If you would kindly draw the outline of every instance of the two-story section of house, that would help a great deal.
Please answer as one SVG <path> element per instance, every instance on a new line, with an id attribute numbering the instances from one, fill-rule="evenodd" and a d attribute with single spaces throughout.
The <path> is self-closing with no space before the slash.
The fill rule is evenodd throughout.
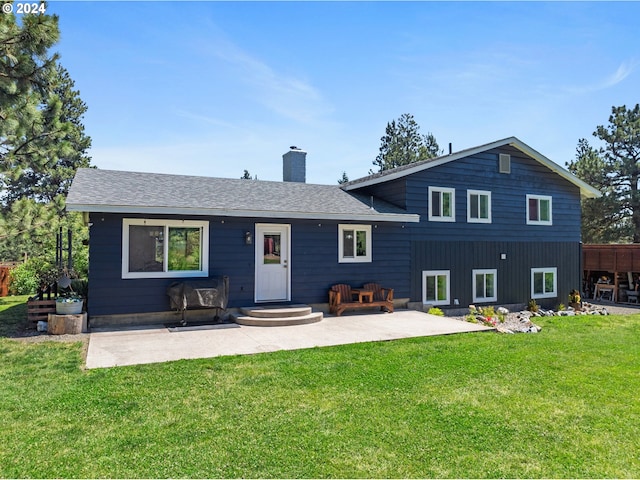
<path id="1" fill-rule="evenodd" d="M 372 175 L 343 185 L 314 185 L 305 183 L 306 152 L 295 148 L 283 155 L 283 182 L 79 169 L 67 197 L 67 210 L 85 212 L 90 228 L 89 316 L 105 325 L 121 316 L 151 317 L 170 308 L 166 290 L 174 282 L 225 275 L 229 277 L 229 307 L 239 307 L 257 304 L 327 304 L 330 285 L 343 283 L 358 287 L 370 281 L 395 289 L 394 298 L 447 308 L 465 308 L 470 304 L 500 304 L 525 303 L 530 299 L 552 306 L 567 302 L 569 290 L 580 287 L 580 197 L 596 197 L 600 193 L 514 137 Z"/>
<path id="2" fill-rule="evenodd" d="M 419 223 L 406 225 L 410 237 L 410 296 L 412 300 L 445 308 L 464 307 L 470 304 L 502 304 L 523 303 L 532 298 L 542 305 L 555 307 L 561 303 L 567 303 L 570 289 L 580 289 L 581 235 L 581 197 L 593 198 L 599 196 L 599 192 L 513 136 L 502 140 L 429 160 L 389 170 L 345 184 L 343 189 L 378 197 L 420 217 Z"/>

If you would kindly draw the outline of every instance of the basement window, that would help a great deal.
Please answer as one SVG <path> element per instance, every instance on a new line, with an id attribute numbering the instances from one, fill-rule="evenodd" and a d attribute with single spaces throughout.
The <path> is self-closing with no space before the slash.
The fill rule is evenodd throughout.
<path id="1" fill-rule="evenodd" d="M 535 268 L 531 269 L 531 298 L 535 299 L 546 298 L 553 298 L 557 297 L 557 270 L 556 266 L 551 268 Z"/>
<path id="2" fill-rule="evenodd" d="M 480 269 L 472 271 L 473 281 L 473 299 L 474 303 L 489 302 L 497 302 L 497 269 Z"/>
<path id="3" fill-rule="evenodd" d="M 423 271 L 423 304 L 434 305 L 449 305 L 450 303 L 449 296 L 450 298 L 450 271 L 446 270 L 440 271 Z"/>

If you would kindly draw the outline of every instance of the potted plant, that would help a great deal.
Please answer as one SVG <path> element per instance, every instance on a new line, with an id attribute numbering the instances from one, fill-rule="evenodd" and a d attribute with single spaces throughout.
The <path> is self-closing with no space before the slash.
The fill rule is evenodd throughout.
<path id="1" fill-rule="evenodd" d="M 78 314 L 82 313 L 84 302 L 84 298 L 75 291 L 73 287 L 73 283 L 68 273 L 65 268 L 62 276 L 59 278 L 57 282 L 60 294 L 56 300 L 56 314 L 63 315 L 74 314 Z"/>
<path id="2" fill-rule="evenodd" d="M 67 295 L 59 296 L 56 300 L 56 314 L 63 315 L 74 314 L 78 314 L 82 313 L 83 306 L 84 302 L 83 298 L 77 295 L 73 294 L 65 294 Z"/>
<path id="3" fill-rule="evenodd" d="M 572 289 L 569 295 L 569 305 L 575 310 L 581 310 L 581 297 L 579 292 L 575 289 Z"/>

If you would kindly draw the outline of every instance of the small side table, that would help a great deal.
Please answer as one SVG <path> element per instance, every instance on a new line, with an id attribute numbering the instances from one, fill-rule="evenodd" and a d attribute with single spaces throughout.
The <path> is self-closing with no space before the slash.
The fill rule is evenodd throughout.
<path id="1" fill-rule="evenodd" d="M 370 290 L 358 289 L 352 289 L 352 292 L 358 295 L 358 301 L 361 303 L 369 303 L 373 302 L 373 296 L 374 292 Z"/>

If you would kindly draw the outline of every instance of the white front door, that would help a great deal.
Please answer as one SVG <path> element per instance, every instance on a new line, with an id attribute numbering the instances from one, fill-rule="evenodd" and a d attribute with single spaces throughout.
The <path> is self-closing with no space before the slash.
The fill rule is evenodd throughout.
<path id="1" fill-rule="evenodd" d="M 256 224 L 255 243 L 255 260 L 256 264 L 255 279 L 255 302 L 290 301 L 290 224 Z"/>

